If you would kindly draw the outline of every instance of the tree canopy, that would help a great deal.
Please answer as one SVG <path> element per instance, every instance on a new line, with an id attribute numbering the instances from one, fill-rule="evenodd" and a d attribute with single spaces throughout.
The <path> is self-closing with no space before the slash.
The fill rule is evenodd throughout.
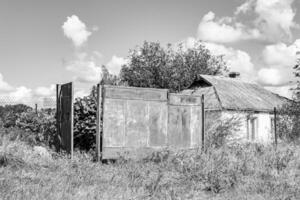
<path id="1" fill-rule="evenodd" d="M 200 74 L 219 75 L 227 72 L 227 68 L 222 56 L 213 56 L 209 50 L 205 48 L 205 46 L 200 43 L 196 44 L 194 48 L 186 48 L 182 44 L 174 46 L 169 44 L 165 49 L 158 42 L 147 42 L 145 41 L 142 46 L 139 46 L 135 49 L 131 51 L 128 64 L 121 67 L 120 78 L 122 82 L 130 86 L 140 87 L 163 88 L 171 89 L 169 91 L 177 92 L 185 89 L 189 87 L 197 77 Z"/>

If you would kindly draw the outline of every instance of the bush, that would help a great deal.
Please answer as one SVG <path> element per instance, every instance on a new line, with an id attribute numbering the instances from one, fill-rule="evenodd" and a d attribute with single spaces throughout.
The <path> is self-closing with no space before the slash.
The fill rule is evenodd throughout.
<path id="1" fill-rule="evenodd" d="M 16 105 L 12 105 L 0 106 L 0 126 L 2 126 L 6 128 L 13 127 L 16 125 L 16 122 L 18 118 L 18 115 L 24 112 L 31 111 L 32 109 L 32 108 L 26 105 L 22 104 L 18 104 Z"/>
<path id="2" fill-rule="evenodd" d="M 96 120 L 97 109 L 96 98 L 95 96 L 91 94 L 91 95 L 81 98 L 76 98 L 75 102 L 74 103 L 74 142 L 75 148 L 78 148 L 82 150 L 88 150 L 93 149 L 95 148 L 96 134 Z"/>
<path id="3" fill-rule="evenodd" d="M 241 121 L 239 117 L 233 116 L 225 119 L 221 117 L 221 113 L 212 111 L 211 112 L 207 111 L 205 114 L 205 147 L 206 149 L 211 148 L 219 148 L 231 141 L 230 138 L 232 136 L 238 131 L 239 131 L 241 125 Z"/>
<path id="4" fill-rule="evenodd" d="M 287 142 L 296 142 L 294 143 L 300 142 L 300 102 L 296 102 L 292 101 L 282 106 L 278 111 L 277 129 L 279 134 L 279 138 Z"/>
<path id="5" fill-rule="evenodd" d="M 17 127 L 34 134 L 33 141 L 34 139 L 34 143 L 39 144 L 43 143 L 51 147 L 56 147 L 57 144 L 59 139 L 56 132 L 56 121 L 54 113 L 48 112 L 39 111 L 38 113 L 32 112 L 24 112 L 18 115 L 15 116 L 17 116 L 16 125 Z"/>

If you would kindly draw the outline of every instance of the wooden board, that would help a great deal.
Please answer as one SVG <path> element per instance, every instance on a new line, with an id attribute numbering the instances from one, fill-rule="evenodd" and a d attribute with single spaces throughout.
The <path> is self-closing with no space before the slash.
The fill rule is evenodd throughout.
<path id="1" fill-rule="evenodd" d="M 169 93 L 164 89 L 140 88 L 104 86 L 102 95 L 103 101 L 103 109 L 99 108 L 98 110 L 103 110 L 103 123 L 102 146 L 101 151 L 102 159 L 111 159 L 129 153 L 130 157 L 134 157 L 138 154 L 142 154 L 152 149 L 161 149 L 167 147 L 177 149 L 186 149 L 197 148 L 201 146 L 201 125 L 202 121 L 201 108 L 201 97 Z M 97 131 L 97 135 L 100 135 L 101 131 Z"/>
<path id="2" fill-rule="evenodd" d="M 162 89 L 143 88 L 125 87 L 124 87 L 105 86 L 105 93 L 104 98 L 124 99 L 137 100 L 156 101 L 166 101 L 167 99 L 167 94 L 168 90 Z"/>
<path id="3" fill-rule="evenodd" d="M 63 150 L 71 154 L 72 157 L 73 153 L 73 91 L 72 82 L 70 83 L 59 85 L 58 83 L 57 88 L 57 120 L 57 128 L 58 136 L 60 137 L 59 144 L 59 150 Z"/>

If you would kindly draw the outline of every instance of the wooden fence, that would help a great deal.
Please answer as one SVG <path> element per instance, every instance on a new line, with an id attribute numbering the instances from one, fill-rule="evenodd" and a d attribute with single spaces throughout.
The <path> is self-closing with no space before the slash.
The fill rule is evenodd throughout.
<path id="1" fill-rule="evenodd" d="M 102 159 L 115 158 L 121 154 L 127 152 L 133 155 L 137 152 L 146 152 L 149 150 L 162 148 L 166 147 L 180 149 L 185 148 L 197 148 L 201 146 L 203 128 L 202 124 L 204 119 L 202 112 L 205 111 L 201 107 L 201 96 L 193 96 L 170 93 L 165 89 L 139 88 L 129 87 L 119 87 L 98 85 L 98 108 L 97 143 L 96 143 L 98 158 L 102 155 Z M 99 123 L 103 120 L 103 124 Z"/>

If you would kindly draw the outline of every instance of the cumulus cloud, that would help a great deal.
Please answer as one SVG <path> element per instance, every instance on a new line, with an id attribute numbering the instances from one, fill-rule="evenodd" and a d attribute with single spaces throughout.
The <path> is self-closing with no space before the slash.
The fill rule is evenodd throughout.
<path id="1" fill-rule="evenodd" d="M 243 13 L 250 12 L 254 13 L 258 16 L 255 20 L 255 24 L 257 28 L 261 31 L 265 38 L 265 39 L 273 42 L 284 41 L 290 41 L 292 37 L 291 29 L 298 27 L 298 26 L 294 20 L 295 14 L 296 16 L 296 11 L 292 9 L 292 5 L 295 0 L 247 0 L 245 3 L 238 7 L 235 13 L 237 15 Z"/>
<path id="2" fill-rule="evenodd" d="M 293 96 L 293 90 L 290 90 L 296 87 L 294 86 L 296 85 L 285 85 L 287 86 L 273 87 L 265 87 L 265 89 L 269 90 L 274 93 L 278 94 L 284 97 L 290 98 L 290 100 Z"/>
<path id="3" fill-rule="evenodd" d="M 255 74 L 254 63 L 253 65 L 251 57 L 247 52 L 222 45 L 218 44 L 210 43 L 204 43 L 205 46 L 210 50 L 213 55 L 223 55 L 224 60 L 227 64 L 228 67 L 230 71 L 240 72 L 242 78 L 246 80 L 253 80 L 253 78 Z"/>
<path id="4" fill-rule="evenodd" d="M 67 17 L 67 19 L 62 26 L 63 31 L 65 36 L 70 39 L 71 39 L 75 46 L 78 47 L 82 46 L 88 39 L 91 34 L 92 34 L 89 30 L 88 32 L 86 25 L 75 15 L 70 16 L 72 17 Z"/>
<path id="5" fill-rule="evenodd" d="M 6 81 L 5 83 L 4 78 L 2 74 L 0 72 L 0 92 L 7 92 L 12 90 L 13 89 L 12 86 L 10 86 Z"/>
<path id="6" fill-rule="evenodd" d="M 216 19 L 215 14 L 212 12 L 208 12 L 202 19 L 198 27 L 198 30 L 197 35 L 199 39 L 210 42 L 225 43 L 227 43 L 236 42 L 241 40 L 256 39 L 260 38 L 260 32 L 256 29 L 251 29 L 247 27 L 241 23 L 236 22 L 234 18 L 229 17 L 225 17 L 218 19 Z"/>
<path id="7" fill-rule="evenodd" d="M 262 53 L 263 61 L 266 67 L 259 70 L 258 75 L 259 82 L 264 85 L 280 86 L 288 84 L 292 81 L 295 81 L 293 70 L 293 66 L 295 66 L 299 55 L 296 53 L 300 51 L 300 39 L 299 39 L 289 46 L 283 43 L 272 44 L 265 47 Z"/>
<path id="8" fill-rule="evenodd" d="M 101 75 L 101 67 L 96 64 L 96 60 L 93 56 L 89 56 L 85 53 L 80 53 L 76 54 L 75 59 L 67 63 L 66 68 L 66 69 L 74 74 L 74 80 L 84 83 L 95 83 L 100 81 Z"/>
<path id="9" fill-rule="evenodd" d="M 85 89 L 75 89 L 74 97 L 76 98 L 81 97 L 83 97 L 89 95 L 89 92 Z"/>
<path id="10" fill-rule="evenodd" d="M 48 87 L 41 86 L 36 88 L 34 92 L 35 95 L 41 97 L 50 97 L 55 95 L 56 91 L 56 86 L 53 84 Z"/>
<path id="11" fill-rule="evenodd" d="M 15 90 L 13 92 L 9 93 L 9 95 L 10 99 L 14 100 L 16 102 L 22 103 L 22 102 L 26 103 L 31 100 L 32 96 L 32 90 L 24 86 L 22 86 L 15 88 Z"/>
<path id="12" fill-rule="evenodd" d="M 117 55 L 113 55 L 111 59 L 107 64 L 106 66 L 109 72 L 110 73 L 116 75 L 118 75 L 120 72 L 122 65 L 126 64 L 127 62 L 127 60 L 125 58 L 116 56 Z"/>
<path id="13" fill-rule="evenodd" d="M 218 44 L 210 42 L 202 42 L 198 40 L 197 40 L 193 37 L 188 37 L 188 38 L 178 43 L 179 44 L 184 48 L 182 49 L 194 48 L 198 45 L 203 45 L 210 51 L 212 55 L 219 56 L 223 56 L 223 58 L 227 65 L 229 70 L 232 71 L 236 72 L 240 72 L 241 76 L 242 79 L 250 81 L 255 81 L 257 80 L 252 77 L 255 77 L 256 73 L 251 57 L 247 52 L 237 49 L 220 44 Z"/>

